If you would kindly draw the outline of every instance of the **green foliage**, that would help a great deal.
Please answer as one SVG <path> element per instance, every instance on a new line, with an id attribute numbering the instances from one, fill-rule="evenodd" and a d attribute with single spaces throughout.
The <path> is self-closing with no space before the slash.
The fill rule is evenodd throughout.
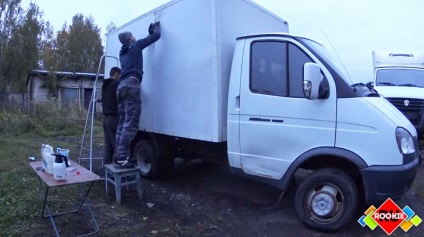
<path id="1" fill-rule="evenodd" d="M 34 133 L 45 136 L 48 136 L 52 134 L 58 135 L 62 134 L 71 135 L 77 135 L 82 133 L 82 127 L 85 123 L 86 116 L 86 112 L 80 109 L 78 105 L 73 105 L 69 107 L 63 107 L 53 99 L 46 102 L 35 104 L 30 113 L 22 111 L 11 111 L 3 110 L 0 114 L 0 133 L 4 135 L 17 135 L 25 133 Z"/>
<path id="2" fill-rule="evenodd" d="M 98 67 L 99 60 L 103 53 L 103 47 L 101 44 L 100 29 L 95 25 L 92 16 L 84 19 L 84 15 L 78 14 L 73 17 L 72 25 L 69 28 L 69 42 L 68 48 L 70 53 L 69 57 L 70 71 L 81 71 L 96 72 Z"/>
<path id="3" fill-rule="evenodd" d="M 29 132 L 35 130 L 36 126 L 32 119 L 27 115 L 25 114 L 20 113 L 16 114 L 8 113 L 0 113 L 0 132 L 3 134 L 16 134 Z"/>
<path id="4" fill-rule="evenodd" d="M 38 66 L 39 50 L 39 41 L 44 23 L 41 19 L 41 13 L 37 5 L 31 3 L 25 11 L 21 6 L 21 0 L 4 0 L 0 2 L 0 62 L 2 62 L 0 65 L 0 103 L 4 99 L 7 94 L 12 90 L 16 92 L 24 92 L 26 89 L 26 77 L 28 71 Z"/>
<path id="5" fill-rule="evenodd" d="M 7 100 L 9 92 L 25 92 L 27 88 L 26 82 L 28 71 L 36 69 L 41 69 L 53 72 L 58 71 L 83 72 L 97 72 L 99 60 L 104 51 L 100 34 L 100 29 L 94 22 L 92 17 L 85 17 L 81 14 L 76 14 L 72 20 L 72 24 L 68 26 L 65 22 L 60 30 L 55 33 L 49 21 L 45 21 L 41 18 L 43 13 L 34 2 L 30 2 L 25 10 L 22 6 L 27 2 L 20 0 L 0 0 L 0 105 L 4 105 Z M 49 81 L 48 85 L 51 93 L 54 97 L 57 87 L 57 77 L 49 77 Z M 107 27 L 108 31 L 115 29 L 117 27 L 111 22 Z M 105 70 L 102 64 L 101 71 Z"/>
<path id="6" fill-rule="evenodd" d="M 103 48 L 100 34 L 100 30 L 94 22 L 92 17 L 85 18 L 82 14 L 78 14 L 73 17 L 72 24 L 68 27 L 65 23 L 61 30 L 57 32 L 56 38 L 53 39 L 51 31 L 46 31 L 45 39 L 43 43 L 43 55 L 42 59 L 43 63 L 43 69 L 50 71 L 92 72 L 97 72 L 99 60 L 103 53 Z"/>

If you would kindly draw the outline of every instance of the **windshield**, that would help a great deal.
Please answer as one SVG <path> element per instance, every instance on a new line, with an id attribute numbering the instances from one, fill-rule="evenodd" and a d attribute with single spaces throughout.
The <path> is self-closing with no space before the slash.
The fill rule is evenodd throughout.
<path id="1" fill-rule="evenodd" d="M 338 80 L 344 81 L 347 87 L 350 87 L 356 95 L 360 96 L 371 97 L 377 97 L 379 96 L 378 92 L 369 85 L 362 83 L 353 83 L 351 79 L 347 73 L 342 67 L 337 60 L 334 59 L 323 46 L 318 43 L 308 39 L 304 38 L 296 38 L 301 42 L 319 58 L 326 67 L 328 67 L 335 78 L 341 78 Z M 343 85 L 339 84 L 340 88 Z"/>
<path id="2" fill-rule="evenodd" d="M 420 87 L 424 87 L 424 70 L 416 69 L 381 69 L 377 71 L 376 78 L 376 86 L 399 86 Z"/>
<path id="3" fill-rule="evenodd" d="M 308 46 L 325 61 L 325 63 L 329 65 L 338 75 L 350 85 L 353 84 L 345 70 L 343 70 L 341 65 L 329 54 L 325 47 L 324 47 L 316 42 L 313 41 L 305 38 L 299 38 L 300 41 Z"/>

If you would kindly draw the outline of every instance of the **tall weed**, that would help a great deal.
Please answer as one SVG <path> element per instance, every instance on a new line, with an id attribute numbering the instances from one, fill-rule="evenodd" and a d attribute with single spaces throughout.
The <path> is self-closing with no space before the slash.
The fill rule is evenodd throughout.
<path id="1" fill-rule="evenodd" d="M 32 132 L 47 136 L 54 135 L 77 135 L 81 133 L 81 126 L 84 126 L 87 118 L 87 111 L 78 104 L 77 103 L 66 106 L 61 105 L 60 103 L 52 99 L 47 101 L 41 102 L 33 105 L 29 111 L 25 111 L 20 109 L 9 109 L 14 108 L 13 106 L 5 107 L 0 111 L 0 132 L 5 135 L 15 135 Z M 101 122 L 100 116 L 96 115 L 96 119 L 95 122 L 98 126 Z M 89 119 L 91 122 L 91 117 Z"/>

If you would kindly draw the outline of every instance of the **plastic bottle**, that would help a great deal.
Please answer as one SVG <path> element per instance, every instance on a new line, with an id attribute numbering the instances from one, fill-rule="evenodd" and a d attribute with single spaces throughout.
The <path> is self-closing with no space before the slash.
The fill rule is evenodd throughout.
<path id="1" fill-rule="evenodd" d="M 53 167 L 54 171 L 53 178 L 57 181 L 66 180 L 67 174 L 66 166 L 63 159 L 63 155 L 57 154 L 56 153 L 55 163 L 54 161 Z"/>
<path id="2" fill-rule="evenodd" d="M 42 144 L 41 154 L 42 156 L 42 166 L 46 173 L 50 174 L 48 175 L 53 175 L 54 170 L 53 169 L 53 165 L 55 160 L 55 156 L 51 154 L 55 153 L 54 152 L 53 147 L 47 144 Z"/>

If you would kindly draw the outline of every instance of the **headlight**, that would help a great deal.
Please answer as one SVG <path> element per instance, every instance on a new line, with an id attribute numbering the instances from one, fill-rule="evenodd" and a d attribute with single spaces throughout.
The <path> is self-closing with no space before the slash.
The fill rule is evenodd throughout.
<path id="1" fill-rule="evenodd" d="M 405 129 L 401 127 L 397 127 L 399 128 L 396 128 L 396 139 L 398 147 L 401 153 L 405 155 L 408 154 L 414 153 L 415 152 L 415 148 L 414 141 L 412 137 L 409 132 Z"/>

